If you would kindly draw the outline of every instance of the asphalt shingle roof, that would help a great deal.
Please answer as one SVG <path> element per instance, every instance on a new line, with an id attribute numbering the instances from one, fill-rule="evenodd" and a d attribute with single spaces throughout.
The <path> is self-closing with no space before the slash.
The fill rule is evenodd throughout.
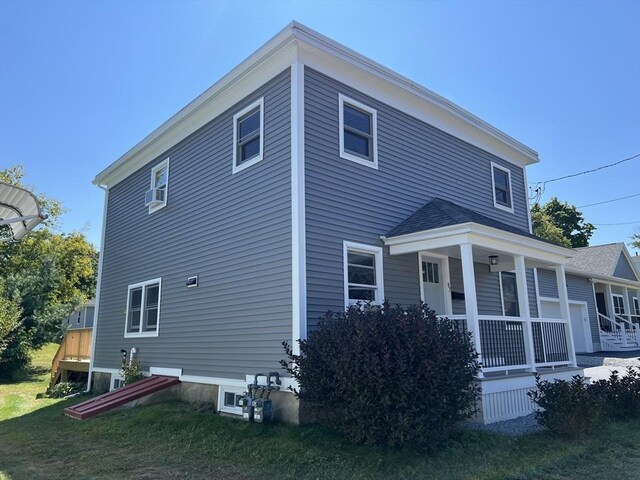
<path id="1" fill-rule="evenodd" d="M 551 243 L 524 230 L 505 224 L 474 211 L 460 206 L 452 202 L 438 198 L 434 198 L 403 221 L 388 232 L 385 237 L 393 237 L 443 227 L 450 226 L 472 222 L 548 243 Z"/>
<path id="2" fill-rule="evenodd" d="M 568 261 L 566 265 L 569 268 L 593 274 L 605 276 L 615 276 L 614 274 L 624 247 L 624 243 L 613 243 L 604 245 L 578 248 L 574 249 L 576 256 Z"/>

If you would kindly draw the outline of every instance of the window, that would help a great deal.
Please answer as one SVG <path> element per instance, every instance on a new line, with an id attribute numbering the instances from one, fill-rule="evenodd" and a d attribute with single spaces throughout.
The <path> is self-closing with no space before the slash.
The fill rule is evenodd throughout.
<path id="1" fill-rule="evenodd" d="M 347 98 L 340 94 L 339 97 L 339 124 L 340 132 L 339 136 L 340 146 L 340 157 L 377 169 L 378 168 L 377 153 L 377 114 L 376 110 L 354 100 Z"/>
<path id="2" fill-rule="evenodd" d="M 436 284 L 440 283 L 439 280 L 439 264 L 430 262 L 422 262 L 422 268 L 423 282 L 428 283 L 432 283 Z"/>
<path id="3" fill-rule="evenodd" d="M 512 316 L 517 317 L 520 315 L 519 308 L 517 286 L 515 273 L 511 272 L 500 272 L 500 285 L 502 302 L 503 314 L 505 316 Z"/>
<path id="4" fill-rule="evenodd" d="M 154 336 L 158 336 L 158 329 L 160 309 L 160 299 L 161 279 L 155 279 L 129 286 L 128 292 L 125 337 Z"/>
<path id="5" fill-rule="evenodd" d="M 634 311 L 634 315 L 639 316 L 640 316 L 640 304 L 638 298 L 639 297 L 633 297 L 633 303 Z"/>
<path id="6" fill-rule="evenodd" d="M 613 297 L 614 313 L 617 315 L 625 315 L 624 303 L 622 295 L 614 294 L 611 296 Z"/>
<path id="7" fill-rule="evenodd" d="M 124 386 L 124 379 L 123 377 L 112 374 L 111 378 L 111 382 L 110 391 L 116 390 Z"/>
<path id="8" fill-rule="evenodd" d="M 494 201 L 494 207 L 513 212 L 512 197 L 510 171 L 493 163 L 492 164 L 492 178 Z"/>
<path id="9" fill-rule="evenodd" d="M 234 115 L 233 119 L 234 123 L 234 128 L 233 173 L 236 173 L 262 160 L 263 156 L 263 134 L 264 130 L 263 97 Z"/>
<path id="10" fill-rule="evenodd" d="M 81 318 L 81 313 L 79 310 L 77 313 L 77 324 L 80 324 Z"/>
<path id="11" fill-rule="evenodd" d="M 348 242 L 344 242 L 343 246 L 344 268 L 344 288 L 345 308 L 358 302 L 369 302 L 377 304 L 381 304 L 384 298 L 383 287 L 382 260 L 382 249 L 378 247 Z"/>
<path id="12" fill-rule="evenodd" d="M 218 400 L 218 410 L 227 413 L 242 415 L 242 408 L 237 404 L 243 395 L 243 389 L 238 387 L 220 386 Z"/>
<path id="13" fill-rule="evenodd" d="M 152 213 L 166 206 L 168 193 L 169 167 L 169 160 L 168 158 L 152 168 L 151 174 L 150 189 L 146 194 L 145 203 L 149 209 L 149 213 Z"/>

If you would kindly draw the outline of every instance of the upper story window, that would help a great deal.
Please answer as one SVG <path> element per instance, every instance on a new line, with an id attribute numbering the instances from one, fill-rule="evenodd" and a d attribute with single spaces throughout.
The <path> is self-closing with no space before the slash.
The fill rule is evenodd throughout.
<path id="1" fill-rule="evenodd" d="M 168 193 L 169 169 L 169 159 L 167 158 L 152 168 L 151 174 L 150 189 L 145 196 L 145 204 L 149 209 L 149 213 L 152 213 L 166 206 Z"/>
<path id="2" fill-rule="evenodd" d="M 493 163 L 491 164 L 492 172 L 492 178 L 494 201 L 494 206 L 496 207 L 513 213 L 512 193 L 510 171 Z"/>
<path id="3" fill-rule="evenodd" d="M 377 114 L 376 110 L 368 106 L 339 94 L 340 154 L 341 157 L 376 169 L 378 168 L 377 151 Z"/>
<path id="4" fill-rule="evenodd" d="M 383 285 L 382 258 L 382 248 L 373 246 L 348 242 L 344 242 L 343 246 L 344 266 L 344 288 L 345 308 L 358 302 L 369 302 L 377 304 L 381 304 L 384 298 Z"/>
<path id="5" fill-rule="evenodd" d="M 234 127 L 233 174 L 253 165 L 263 159 L 264 129 L 264 99 L 261 98 L 234 115 L 233 119 Z"/>
<path id="6" fill-rule="evenodd" d="M 128 287 L 127 308 L 125 337 L 152 336 L 157 336 L 158 332 L 160 305 L 160 301 L 161 279 L 159 278 L 131 285 Z"/>

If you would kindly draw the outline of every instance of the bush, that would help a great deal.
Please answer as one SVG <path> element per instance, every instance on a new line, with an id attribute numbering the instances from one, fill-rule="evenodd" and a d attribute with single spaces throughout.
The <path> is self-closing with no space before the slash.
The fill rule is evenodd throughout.
<path id="1" fill-rule="evenodd" d="M 628 367 L 626 376 L 620 376 L 617 371 L 613 371 L 608 380 L 600 380 L 594 383 L 591 387 L 601 403 L 602 408 L 605 415 L 612 418 L 640 418 L 640 368 L 636 367 Z"/>
<path id="2" fill-rule="evenodd" d="M 144 378 L 144 373 L 143 368 L 140 362 L 136 357 L 129 363 L 123 365 L 121 372 L 122 376 L 124 379 L 124 384 L 127 385 L 134 383 Z"/>
<path id="3" fill-rule="evenodd" d="M 536 374 L 536 389 L 528 393 L 533 402 L 539 407 L 535 414 L 539 423 L 557 435 L 567 437 L 577 437 L 592 431 L 599 422 L 602 415 L 601 402 L 590 385 L 584 382 L 584 377 L 575 374 L 571 381 L 559 380 L 552 382 L 541 380 L 540 376 Z"/>
<path id="4" fill-rule="evenodd" d="M 287 358 L 280 363 L 299 384 L 301 390 L 294 393 L 308 405 L 314 405 L 319 413 L 316 420 L 334 427 L 354 443 L 394 446 L 409 444 L 429 447 L 441 443 L 450 437 L 458 422 L 474 414 L 479 389 L 474 381 L 479 367 L 469 333 L 462 333 L 455 322 L 447 319 L 441 320 L 424 304 L 404 308 L 386 303 L 381 307 L 367 305 L 353 306 L 343 313 L 328 312 L 321 320 L 316 330 L 310 333 L 307 340 L 299 341 L 301 355 L 294 355 L 287 342 L 283 342 Z"/>
<path id="5" fill-rule="evenodd" d="M 82 392 L 86 388 L 86 384 L 82 383 L 70 382 L 62 382 L 53 386 L 48 392 L 48 396 L 52 398 L 62 398 L 74 394 Z"/>

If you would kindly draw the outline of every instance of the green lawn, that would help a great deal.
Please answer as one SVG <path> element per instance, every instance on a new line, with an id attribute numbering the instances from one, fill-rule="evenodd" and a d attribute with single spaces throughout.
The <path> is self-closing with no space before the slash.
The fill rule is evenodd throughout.
<path id="1" fill-rule="evenodd" d="M 35 393 L 46 388 L 46 374 L 39 379 L 19 384 L 0 385 L 0 479 L 168 479 L 172 478 L 281 479 L 622 479 L 640 479 L 640 421 L 606 424 L 595 436 L 579 441 L 565 441 L 538 434 L 515 439 L 486 433 L 467 431 L 445 448 L 431 456 L 415 451 L 393 451 L 351 446 L 332 433 L 315 427 L 296 428 L 285 425 L 256 425 L 218 416 L 212 411 L 178 403 L 147 406 L 107 414 L 83 422 L 63 417 L 62 408 L 81 400 L 34 400 Z"/>

